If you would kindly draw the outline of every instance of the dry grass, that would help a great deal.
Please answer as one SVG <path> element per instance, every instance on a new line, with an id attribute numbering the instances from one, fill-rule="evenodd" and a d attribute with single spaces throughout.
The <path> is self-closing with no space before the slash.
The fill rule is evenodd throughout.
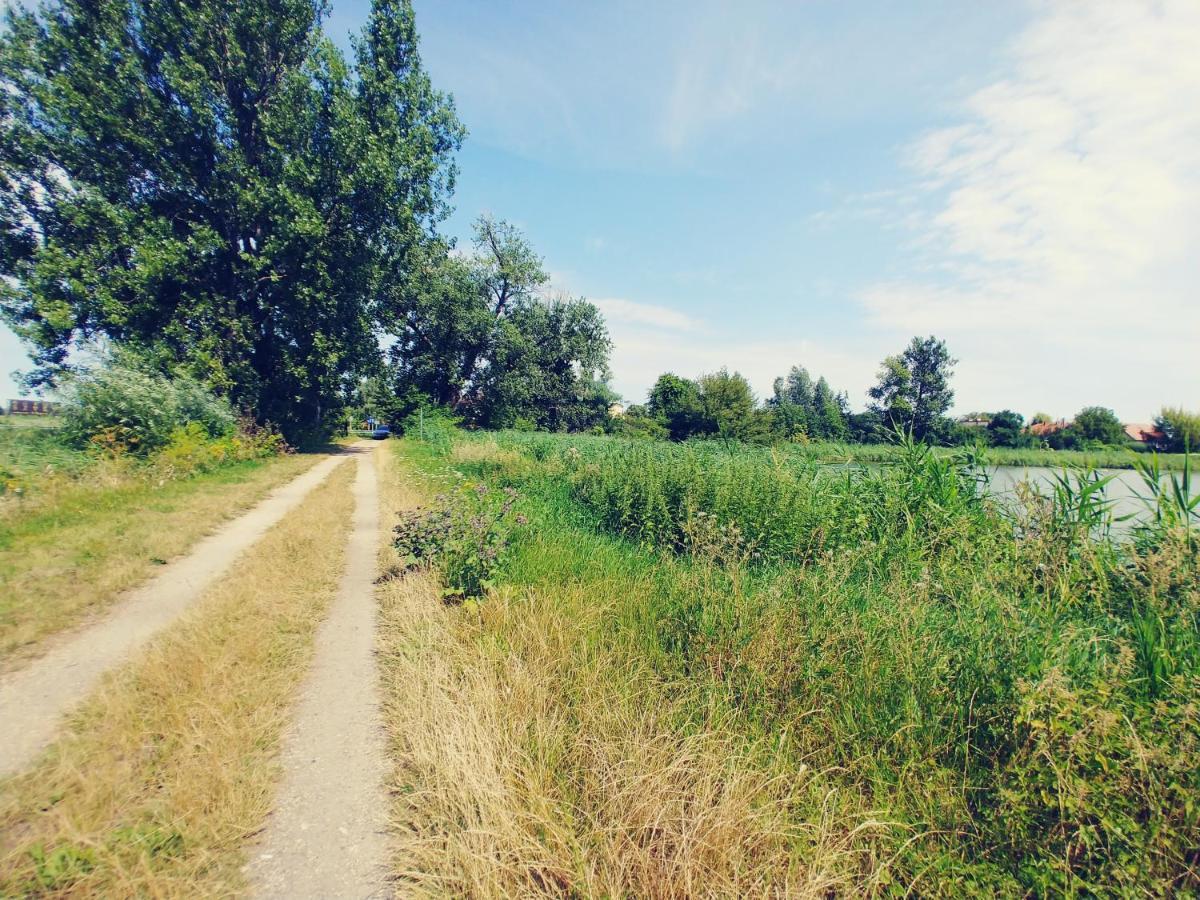
<path id="1" fill-rule="evenodd" d="M 527 462 L 518 452 L 500 447 L 493 437 L 455 443 L 450 452 L 450 462 L 454 464 L 475 463 L 484 463 L 490 468 L 515 467 L 527 467 Z"/>
<path id="2" fill-rule="evenodd" d="M 314 632 L 337 586 L 352 503 L 349 486 L 355 467 L 344 463 L 296 511 L 272 531 L 183 620 L 155 642 L 145 654 L 112 676 L 71 721 L 68 730 L 34 769 L 0 786 L 0 897 L 30 893 L 53 896 L 227 896 L 241 891 L 244 842 L 261 826 L 270 810 L 278 769 L 275 757 L 294 693 L 309 665 Z"/>
<path id="3" fill-rule="evenodd" d="M 632 650 L 597 642 L 619 601 L 595 584 L 565 584 L 551 592 L 497 593 L 472 610 L 441 605 L 432 576 L 410 576 L 381 587 L 382 659 L 387 722 L 396 763 L 394 812 L 399 839 L 396 874 L 402 895 L 494 897 L 537 895 L 591 897 L 807 896 L 836 890 L 853 835 L 830 819 L 797 827 L 787 808 L 793 797 L 822 791 L 812 774 L 772 772 L 719 727 L 689 729 L 684 721 L 685 685 L 664 685 Z M 384 474 L 384 509 L 392 511 L 420 502 L 419 489 L 395 471 Z"/>
<path id="4" fill-rule="evenodd" d="M 216 526 L 258 502 L 270 490 L 294 477 L 323 457 L 315 455 L 277 457 L 252 467 L 239 466 L 156 485 L 130 478 L 117 467 L 97 466 L 84 485 L 64 479 L 50 479 L 57 487 L 47 487 L 36 508 L 0 523 L 0 672 L 35 654 L 39 641 L 104 610 L 124 591 L 146 579 L 158 566 L 179 555 Z"/>

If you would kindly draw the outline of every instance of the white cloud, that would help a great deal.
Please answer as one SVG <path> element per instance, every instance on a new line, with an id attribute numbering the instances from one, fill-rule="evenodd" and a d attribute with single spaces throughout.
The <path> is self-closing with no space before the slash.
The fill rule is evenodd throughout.
<path id="1" fill-rule="evenodd" d="M 794 365 L 805 365 L 815 377 L 825 375 L 835 390 L 848 390 L 852 405 L 858 406 L 875 370 L 866 360 L 877 360 L 897 348 L 887 348 L 878 335 L 838 346 L 781 333 L 762 339 L 733 336 L 703 321 L 669 308 L 621 299 L 603 299 L 594 301 L 605 315 L 614 345 L 611 362 L 615 388 L 629 402 L 643 402 L 651 385 L 664 371 L 690 378 L 725 367 L 743 374 L 760 397 L 768 395 L 775 378 L 784 374 Z"/>
<path id="2" fill-rule="evenodd" d="M 727 9 L 718 9 L 719 17 L 697 17 L 693 24 L 690 37 L 677 57 L 666 101 L 661 127 L 661 139 L 669 150 L 679 151 L 709 129 L 742 115 L 795 82 L 804 56 L 783 50 L 778 44 L 773 47 L 750 17 L 737 17 L 732 22 Z"/>
<path id="3" fill-rule="evenodd" d="M 1097 401 L 1113 405 L 1122 416 L 1144 418 L 1163 401 L 1195 406 L 1200 397 L 1200 308 L 1194 301 L 1200 259 L 1200 41 L 1200 5 L 1191 0 L 1058 0 L 1038 5 L 1039 14 L 1012 47 L 1010 72 L 972 95 L 965 104 L 963 121 L 925 135 L 912 150 L 912 161 L 936 209 L 919 224 L 916 265 L 928 268 L 930 275 L 871 285 L 860 298 L 876 323 L 899 331 L 939 333 L 972 365 L 960 372 L 959 391 L 975 405 L 1041 405 L 1039 398 L 1053 396 L 1069 408 Z"/>
<path id="4" fill-rule="evenodd" d="M 629 323 L 680 332 L 692 332 L 702 329 L 702 323 L 684 313 L 667 307 L 616 298 L 605 298 L 590 301 L 599 308 L 609 322 Z"/>

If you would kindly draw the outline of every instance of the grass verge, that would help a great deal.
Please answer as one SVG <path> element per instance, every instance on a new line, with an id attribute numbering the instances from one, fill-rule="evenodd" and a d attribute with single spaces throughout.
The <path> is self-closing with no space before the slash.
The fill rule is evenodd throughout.
<path id="1" fill-rule="evenodd" d="M 140 479 L 74 483 L 57 491 L 52 502 L 44 502 L 24 513 L 0 520 L 0 671 L 34 654 L 40 640 L 108 607 L 121 593 L 147 578 L 156 567 L 179 555 L 216 526 L 258 502 L 270 490 L 296 476 L 316 462 L 319 456 L 289 455 L 231 464 L 184 479 L 157 483 Z"/>
<path id="2" fill-rule="evenodd" d="M 1197 891 L 1200 699 L 1200 548 L 1182 510 L 1138 531 L 1136 540 L 1098 539 L 1095 494 L 1082 482 L 1010 510 L 980 494 L 976 472 L 915 447 L 880 471 L 831 473 L 750 451 L 728 459 L 699 450 L 571 438 L 528 441 L 502 435 L 438 447 L 404 444 L 398 450 L 435 492 L 482 496 L 478 483 L 518 489 L 529 527 L 515 533 L 494 588 L 483 599 L 448 608 L 426 574 L 389 585 L 387 667 L 405 848 L 397 869 L 417 893 L 494 896 L 548 893 L 566 896 L 801 896 L 834 893 L 939 896 L 1178 895 Z"/>
<path id="3" fill-rule="evenodd" d="M 381 591 L 383 666 L 387 721 L 396 760 L 397 877 L 407 893 L 425 896 L 629 896 L 652 897 L 814 895 L 836 889 L 852 866 L 853 834 L 870 823 L 832 815 L 801 824 L 792 813 L 797 795 L 835 811 L 819 773 L 777 765 L 769 743 L 745 739 L 720 703 L 711 704 L 693 681 L 663 672 L 660 658 L 628 635 L 642 600 L 661 590 L 661 574 L 651 553 L 635 553 L 544 506 L 531 508 L 534 519 L 503 588 L 478 605 L 444 606 L 434 574 L 418 573 L 385 583 Z M 413 476 L 436 489 L 443 474 L 412 445 L 397 444 L 406 477 L 386 477 L 385 508 L 404 509 L 423 500 Z"/>
<path id="4" fill-rule="evenodd" d="M 100 896 L 228 896 L 242 890 L 243 847 L 270 811 L 278 768 L 275 756 L 294 692 L 309 667 L 314 632 L 337 587 L 352 503 L 349 487 L 354 465 L 344 463 L 289 517 L 269 533 L 202 601 L 188 617 L 153 643 L 145 654 L 110 677 L 72 718 L 67 731 L 33 769 L 0 785 L 0 896 L 45 895 Z"/>

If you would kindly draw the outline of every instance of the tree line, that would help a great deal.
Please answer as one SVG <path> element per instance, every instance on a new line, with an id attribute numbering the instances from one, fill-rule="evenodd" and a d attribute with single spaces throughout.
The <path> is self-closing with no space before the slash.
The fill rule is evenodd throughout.
<path id="1" fill-rule="evenodd" d="M 365 395 L 390 394 L 389 406 L 419 394 L 483 426 L 531 423 L 548 429 L 581 427 L 592 409 L 607 408 L 608 333 L 597 308 L 575 297 L 544 297 L 545 268 L 521 236 L 503 221 L 479 220 L 473 254 L 462 254 L 440 233 L 457 172 L 454 156 L 466 134 L 450 97 L 434 88 L 422 65 L 410 0 L 375 0 L 348 59 L 324 33 L 327 0 L 266 0 L 256 4 L 217 0 L 58 0 L 33 9 L 9 5 L 0 39 L 0 315 L 25 341 L 36 363 L 26 382 L 35 389 L 56 386 L 79 368 L 80 348 L 119 348 L 159 372 L 200 379 L 262 422 L 273 423 L 294 443 L 319 439 L 344 424 L 346 409 Z"/>
<path id="2" fill-rule="evenodd" d="M 1069 422 L 1056 422 L 1044 413 L 1035 414 L 1027 424 L 1023 415 L 1010 409 L 953 418 L 947 414 L 955 396 L 950 384 L 956 362 L 944 341 L 934 336 L 915 337 L 901 353 L 886 357 L 881 363 L 875 384 L 867 391 L 868 405 L 863 412 L 852 412 L 846 392 L 835 392 L 822 375 L 815 380 L 806 368 L 797 365 L 774 382 L 772 394 L 762 403 L 757 402 L 750 385 L 741 374 L 723 369 L 692 380 L 668 372 L 657 378 L 645 404 L 631 405 L 608 429 L 629 436 L 656 437 L 679 441 L 695 438 L 721 438 L 756 443 L 787 441 L 843 441 L 857 443 L 887 443 L 902 433 L 922 442 L 949 446 L 983 444 L 996 447 L 1080 450 L 1127 445 L 1129 437 L 1113 410 L 1100 406 L 1085 407 Z M 1164 408 L 1153 423 L 1155 448 L 1183 453 L 1200 447 L 1200 416 L 1178 408 Z"/>
<path id="3" fill-rule="evenodd" d="M 834 392 L 824 375 L 814 379 L 806 368 L 794 365 L 787 374 L 774 380 L 772 396 L 759 405 L 746 378 L 725 368 L 691 381 L 670 372 L 658 377 L 645 405 L 630 406 L 615 428 L 624 433 L 666 437 L 677 441 L 697 437 L 717 437 L 747 442 L 811 440 L 871 443 L 890 441 L 899 430 L 921 441 L 943 442 L 956 436 L 956 423 L 945 415 L 955 396 L 948 385 L 955 363 L 943 340 L 915 337 L 905 350 L 882 361 L 877 384 L 867 393 L 871 401 L 865 412 L 852 412 L 846 392 Z"/>

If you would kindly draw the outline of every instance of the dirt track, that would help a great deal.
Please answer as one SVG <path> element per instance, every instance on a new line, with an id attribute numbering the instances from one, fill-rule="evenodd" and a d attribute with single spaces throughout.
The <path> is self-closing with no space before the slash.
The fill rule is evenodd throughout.
<path id="1" fill-rule="evenodd" d="M 354 487 L 355 513 L 346 551 L 346 566 L 336 599 L 317 634 L 315 660 L 294 710 L 292 725 L 284 739 L 282 757 L 284 771 L 275 809 L 247 868 L 252 896 L 276 898 L 362 898 L 384 895 L 388 857 L 385 736 L 379 718 L 379 686 L 374 653 L 376 613 L 374 598 L 379 528 L 378 484 L 374 462 L 366 453 L 360 457 Z"/>
<path id="2" fill-rule="evenodd" d="M 3 724 L 3 738 L 0 742 L 0 778 L 21 770 L 52 740 L 62 718 L 98 684 L 103 674 L 131 657 L 143 645 L 187 610 L 232 564 L 234 560 L 291 511 L 338 466 L 353 456 L 349 453 L 321 461 L 306 472 L 271 493 L 255 507 L 196 544 L 186 556 L 167 565 L 155 578 L 130 593 L 101 621 L 56 642 L 50 651 L 0 679 L 0 720 Z"/>

